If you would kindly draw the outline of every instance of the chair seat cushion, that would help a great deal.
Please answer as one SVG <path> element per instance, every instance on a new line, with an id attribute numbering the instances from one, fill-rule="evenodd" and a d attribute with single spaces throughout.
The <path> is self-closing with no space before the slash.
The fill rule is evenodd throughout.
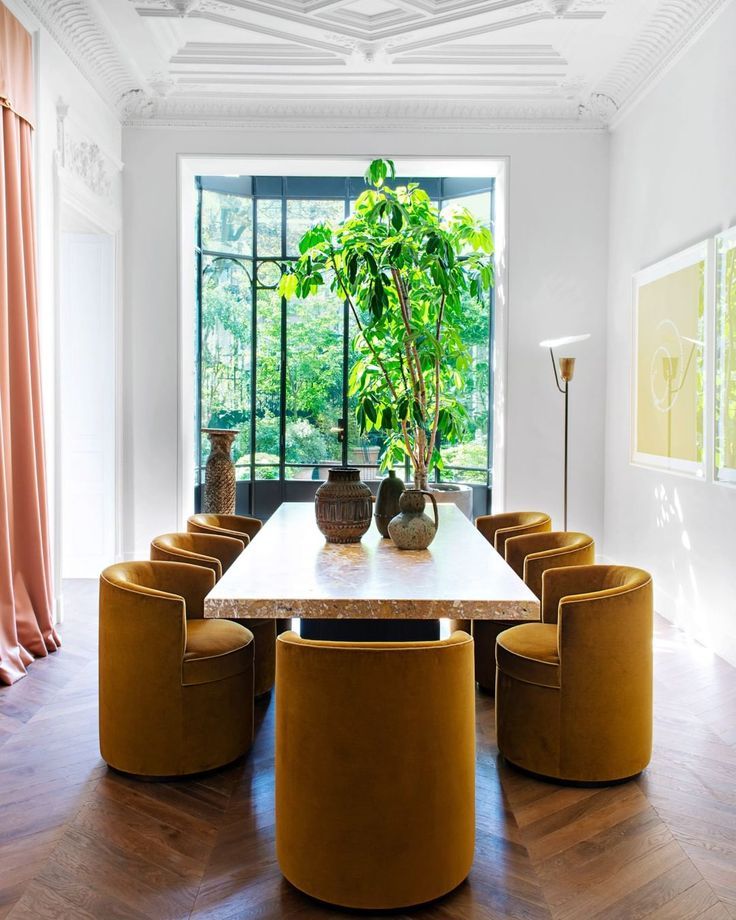
<path id="1" fill-rule="evenodd" d="M 193 619 L 186 622 L 187 634 L 183 664 L 182 681 L 184 685 L 207 683 L 228 678 L 247 670 L 253 658 L 253 634 L 240 624 L 221 619 Z"/>
<path id="2" fill-rule="evenodd" d="M 558 628 L 556 624 L 530 623 L 513 627 L 503 632 L 497 637 L 496 652 L 497 667 L 508 676 L 531 684 L 556 688 L 560 688 L 560 662 L 558 648 Z"/>

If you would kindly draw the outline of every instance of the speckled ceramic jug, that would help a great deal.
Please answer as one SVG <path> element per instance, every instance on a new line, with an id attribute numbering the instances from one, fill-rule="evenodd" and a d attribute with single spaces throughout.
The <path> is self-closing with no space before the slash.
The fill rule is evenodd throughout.
<path id="1" fill-rule="evenodd" d="M 426 490 L 408 489 L 402 493 L 399 501 L 400 513 L 391 520 L 388 526 L 389 535 L 399 549 L 414 550 L 426 550 L 435 537 L 439 525 L 437 504 L 433 495 Z M 432 502 L 434 515 L 434 522 L 424 513 L 425 501 L 425 496 L 429 496 Z"/>

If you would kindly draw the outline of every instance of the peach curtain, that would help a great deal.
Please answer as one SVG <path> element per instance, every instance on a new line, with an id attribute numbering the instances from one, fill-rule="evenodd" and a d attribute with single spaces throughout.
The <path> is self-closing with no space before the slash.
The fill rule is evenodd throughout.
<path id="1" fill-rule="evenodd" d="M 22 677 L 34 656 L 44 656 L 58 648 L 59 640 L 53 627 L 50 559 L 46 503 L 38 329 L 32 175 L 33 168 L 31 123 L 33 92 L 31 36 L 0 3 L 0 255 L 0 682 L 9 684 Z"/>

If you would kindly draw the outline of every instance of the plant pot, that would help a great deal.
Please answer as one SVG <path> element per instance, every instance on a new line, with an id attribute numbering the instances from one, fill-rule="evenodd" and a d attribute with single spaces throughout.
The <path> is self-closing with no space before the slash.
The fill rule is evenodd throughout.
<path id="1" fill-rule="evenodd" d="M 360 479 L 360 471 L 356 468 L 329 468 L 327 481 L 317 489 L 315 496 L 315 512 L 318 527 L 329 543 L 358 543 L 370 526 L 373 509 L 372 492 Z"/>
<path id="2" fill-rule="evenodd" d="M 438 504 L 454 503 L 469 520 L 473 521 L 473 491 L 472 487 L 465 484 L 453 483 L 430 483 L 427 489 L 431 492 Z"/>

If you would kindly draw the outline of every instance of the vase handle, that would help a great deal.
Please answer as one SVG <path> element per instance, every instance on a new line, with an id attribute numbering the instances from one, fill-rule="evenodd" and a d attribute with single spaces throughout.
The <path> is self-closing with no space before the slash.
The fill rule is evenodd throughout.
<path id="1" fill-rule="evenodd" d="M 438 508 L 436 500 L 434 496 L 430 491 L 426 490 L 421 490 L 423 495 L 429 496 L 432 502 L 433 508 L 434 519 L 435 527 L 435 531 L 437 531 L 439 527 Z"/>

